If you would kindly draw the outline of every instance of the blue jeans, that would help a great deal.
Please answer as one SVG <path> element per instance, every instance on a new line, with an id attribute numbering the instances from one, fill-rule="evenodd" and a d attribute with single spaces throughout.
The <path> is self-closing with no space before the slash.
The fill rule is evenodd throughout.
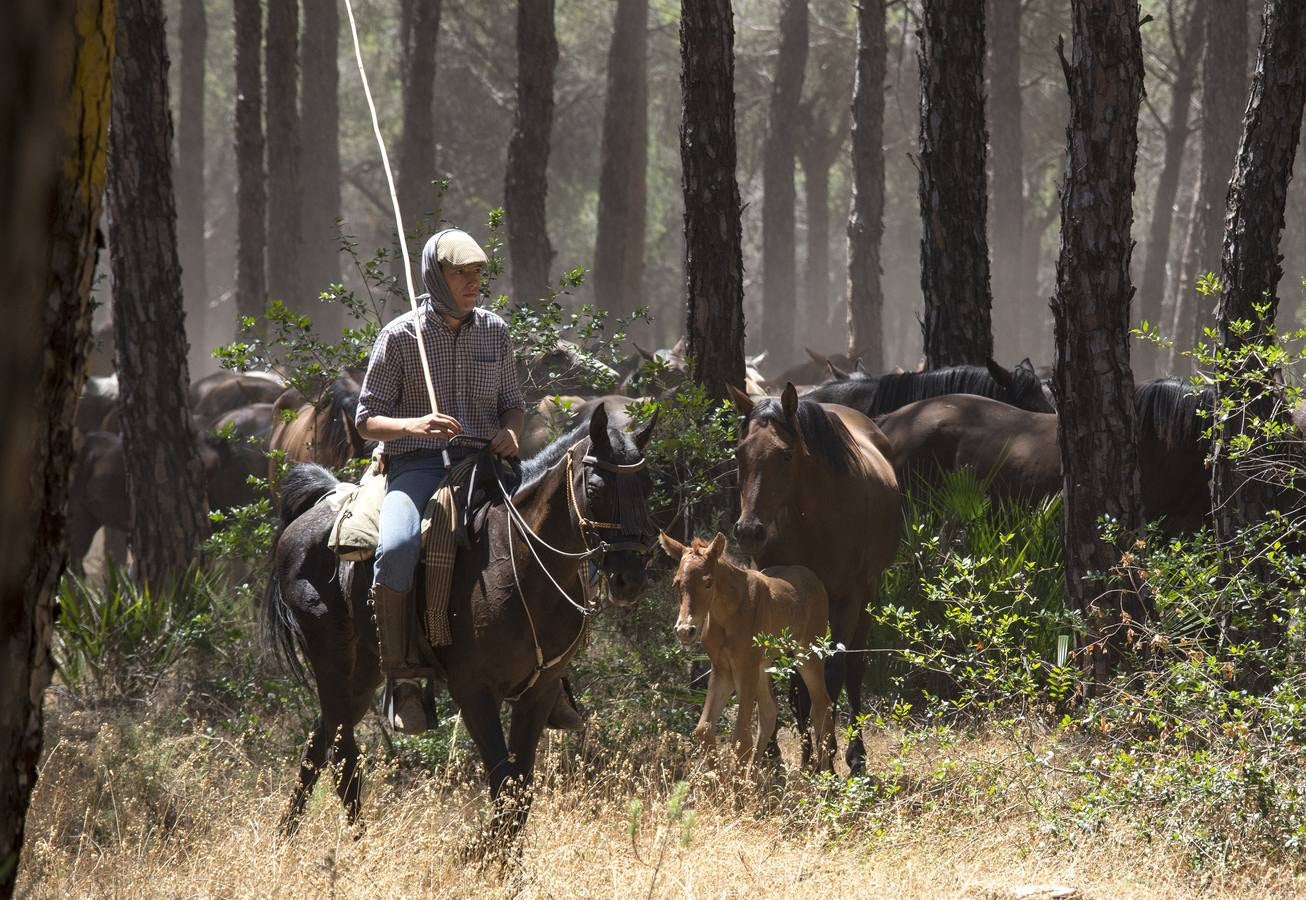
<path id="1" fill-rule="evenodd" d="M 390 458 L 387 479 L 387 488 L 380 515 L 378 545 L 375 557 L 374 583 L 398 592 L 406 592 L 411 589 L 421 549 L 421 518 L 427 504 L 445 477 L 446 471 L 439 450 L 418 450 Z"/>

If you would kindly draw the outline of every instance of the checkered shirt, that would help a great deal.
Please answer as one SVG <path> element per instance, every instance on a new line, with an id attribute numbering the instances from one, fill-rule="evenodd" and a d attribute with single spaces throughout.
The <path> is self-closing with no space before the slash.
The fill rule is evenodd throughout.
<path id="1" fill-rule="evenodd" d="M 441 413 L 455 417 L 461 424 L 463 434 L 490 439 L 500 428 L 500 417 L 510 409 L 525 409 L 506 323 L 497 315 L 478 307 L 456 332 L 426 303 L 421 304 L 422 336 Z M 359 399 L 356 420 L 359 425 L 373 416 L 408 418 L 423 417 L 431 412 L 410 311 L 396 318 L 381 330 L 373 349 Z M 383 443 L 385 453 L 398 454 L 420 449 L 442 449 L 445 441 L 430 437 L 407 437 Z"/>

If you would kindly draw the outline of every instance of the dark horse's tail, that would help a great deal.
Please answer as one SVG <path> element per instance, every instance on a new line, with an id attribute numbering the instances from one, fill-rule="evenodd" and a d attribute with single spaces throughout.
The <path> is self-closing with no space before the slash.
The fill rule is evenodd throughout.
<path id="1" fill-rule="evenodd" d="M 298 682 L 308 685 L 307 674 L 301 658 L 302 634 L 282 595 L 279 566 L 275 562 L 267 584 L 262 612 L 262 643 Z M 328 469 L 315 464 L 301 464 L 292 467 L 281 482 L 279 519 L 277 532 L 273 543 L 274 553 L 288 526 L 305 513 L 340 483 Z"/>

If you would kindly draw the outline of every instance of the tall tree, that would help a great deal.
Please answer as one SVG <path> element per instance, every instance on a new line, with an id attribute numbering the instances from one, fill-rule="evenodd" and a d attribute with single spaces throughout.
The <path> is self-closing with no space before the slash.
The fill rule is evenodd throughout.
<path id="1" fill-rule="evenodd" d="M 736 173 L 733 16 L 730 0 L 682 0 L 680 29 L 682 112 L 680 139 L 685 218 L 687 297 L 687 333 L 694 377 L 714 398 L 726 398 L 728 384 L 742 386 L 744 377 L 744 339 L 741 205 Z"/>
<path id="2" fill-rule="evenodd" d="M 267 289 L 270 297 L 282 300 L 293 309 L 306 313 L 316 294 L 312 288 L 306 288 L 300 268 L 303 242 L 300 205 L 302 193 L 300 178 L 301 143 L 298 96 L 299 78 L 299 0 L 273 0 L 268 6 L 266 49 L 266 114 L 268 210 L 267 234 Z"/>
<path id="3" fill-rule="evenodd" d="M 1139 297 L 1139 319 L 1155 325 L 1160 322 L 1166 288 L 1166 273 L 1175 201 L 1184 154 L 1190 129 L 1188 123 L 1202 36 L 1203 16 L 1196 4 L 1189 5 L 1183 12 L 1182 34 L 1176 34 L 1176 0 L 1167 0 L 1168 35 L 1174 58 L 1169 122 L 1160 124 L 1164 135 L 1164 151 L 1162 167 L 1157 183 Z M 1150 363 L 1157 359 L 1157 352 L 1150 348 L 1142 357 Z"/>
<path id="4" fill-rule="evenodd" d="M 1021 89 L 1021 35 L 1023 4 L 1020 0 L 988 0 L 989 75 L 992 214 L 990 232 L 994 264 L 992 270 L 993 316 L 999 322 L 998 333 L 1006 336 L 1017 356 L 1032 354 L 1033 329 L 1026 326 L 1033 317 L 1036 292 L 1031 273 L 1023 263 L 1025 227 L 1023 107 Z"/>
<path id="5" fill-rule="evenodd" d="M 1268 0 L 1244 125 L 1228 194 L 1218 324 L 1221 346 L 1232 354 L 1270 342 L 1278 305 L 1277 287 L 1283 273 L 1279 248 L 1287 196 L 1306 100 L 1306 4 L 1289 0 Z M 1252 352 L 1240 359 L 1230 381 L 1217 379 L 1217 394 L 1232 401 L 1234 412 L 1219 421 L 1214 484 L 1217 532 L 1230 536 L 1241 524 L 1262 518 L 1273 504 L 1276 488 L 1272 481 L 1251 476 L 1225 452 L 1248 427 L 1248 421 L 1273 422 L 1275 416 L 1274 376 L 1264 355 Z M 1234 324 L 1240 322 L 1253 323 L 1248 332 Z"/>
<path id="6" fill-rule="evenodd" d="M 1060 449 L 1064 478 L 1064 536 L 1067 586 L 1075 608 L 1084 613 L 1097 648 L 1087 648 L 1083 657 L 1086 674 L 1095 682 L 1107 675 L 1125 613 L 1138 619 L 1145 614 L 1137 593 L 1100 575 L 1119 565 L 1119 548 L 1109 547 L 1098 534 L 1098 519 L 1107 514 L 1128 532 L 1141 526 L 1139 475 L 1135 439 L 1134 386 L 1129 357 L 1130 302 L 1134 291 L 1129 272 L 1138 111 L 1144 88 L 1138 0 L 1072 0 L 1073 59 L 1065 61 L 1063 41 L 1057 42 L 1072 101 L 1061 203 L 1061 244 L 1053 303 L 1056 351 L 1053 382 L 1058 404 Z"/>
<path id="7" fill-rule="evenodd" d="M 627 315 L 644 304 L 643 281 L 647 207 L 648 121 L 648 0 L 617 0 L 608 61 L 607 90 L 603 122 L 596 244 L 592 281 L 597 301 L 601 307 L 619 315 Z"/>
<path id="8" fill-rule="evenodd" d="M 401 205 L 411 217 L 409 226 L 420 226 L 423 217 L 435 211 L 437 198 L 434 190 L 436 137 L 433 110 L 438 38 L 442 8 L 441 0 L 401 0 L 400 29 L 403 84 L 403 125 L 397 155 L 397 188 Z"/>
<path id="9" fill-rule="evenodd" d="M 55 615 L 53 598 L 66 558 L 66 498 L 73 461 L 73 417 L 86 370 L 91 328 L 90 292 L 97 254 L 99 218 L 104 189 L 115 21 L 113 0 L 21 0 L 6 7 L 5 30 L 0 36 L 0 126 L 8 137 L 0 143 L 0 271 L 8 288 L 5 329 L 0 334 L 0 394 L 6 410 L 6 425 L 0 432 L 0 528 L 7 537 L 0 545 L 0 812 L 0 896 L 12 896 L 16 884 L 27 809 L 42 750 L 43 694 L 51 675 L 50 645 Z"/>
<path id="10" fill-rule="evenodd" d="M 857 63 L 852 109 L 852 202 L 847 228 L 849 283 L 848 318 L 850 355 L 862 357 L 869 371 L 882 371 L 884 362 L 882 325 L 881 248 L 883 232 L 885 161 L 883 148 L 884 92 L 887 58 L 885 0 L 861 0 L 857 8 Z"/>
<path id="11" fill-rule="evenodd" d="M 205 66 L 208 39 L 207 18 L 204 0 L 182 0 L 180 18 L 179 110 L 177 136 L 177 175 L 178 237 L 183 279 L 183 294 L 193 341 L 191 364 L 194 369 L 206 353 L 199 337 L 207 331 L 208 307 L 206 224 Z"/>
<path id="12" fill-rule="evenodd" d="M 110 221 L 111 277 L 127 493 L 129 499 L 130 543 L 141 578 L 158 589 L 193 563 L 207 529 L 201 465 L 188 406 L 187 344 L 182 303 L 171 164 L 172 129 L 168 101 L 168 66 L 162 0 L 118 0 L 107 196 Z"/>
<path id="13" fill-rule="evenodd" d="M 504 208 L 514 294 L 519 303 L 543 297 L 549 286 L 554 251 L 547 234 L 546 202 L 548 181 L 547 175 L 554 107 L 554 82 L 558 56 L 554 19 L 554 0 L 518 0 L 516 103 L 513 128 L 508 148 Z"/>
<path id="14" fill-rule="evenodd" d="M 983 364 L 992 354 L 990 278 L 986 228 L 987 214 L 985 101 L 984 92 L 985 29 L 983 13 L 977 15 L 972 0 L 924 0 L 919 57 L 922 93 L 920 123 L 920 205 L 923 224 L 921 263 L 925 313 L 923 321 L 925 356 L 929 369 L 960 364 Z"/>
<path id="15" fill-rule="evenodd" d="M 303 28 L 301 47 L 301 145 L 312 150 L 302 157 L 300 171 L 302 183 L 312 188 L 301 193 L 301 225 L 304 235 L 302 266 L 305 290 L 314 295 L 341 279 L 339 222 L 341 207 L 341 171 L 339 141 L 339 0 L 302 0 Z"/>
<path id="16" fill-rule="evenodd" d="M 1225 201 L 1237 151 L 1242 118 L 1248 99 L 1248 17 L 1246 0 L 1207 0 L 1199 5 L 1204 26 L 1200 99 L 1202 126 L 1199 133 L 1200 163 L 1182 269 L 1175 296 L 1175 316 L 1171 330 L 1176 342 L 1169 361 L 1172 372 L 1178 361 L 1178 351 L 1195 346 L 1204 328 L 1214 320 L 1209 304 L 1194 291 L 1194 283 L 1201 274 L 1218 269 L 1223 252 Z"/>
<path id="17" fill-rule="evenodd" d="M 237 235 L 236 310 L 239 317 L 253 317 L 260 322 L 267 294 L 265 268 L 266 228 L 266 184 L 264 164 L 265 145 L 263 129 L 261 57 L 262 43 L 262 13 L 260 0 L 233 0 L 236 98 L 235 109 L 235 129 L 237 184 Z"/>
<path id="18" fill-rule="evenodd" d="M 763 199 L 762 222 L 762 343 L 774 364 L 786 367 L 792 360 L 796 349 L 796 332 L 799 319 L 796 272 L 795 209 L 796 205 L 795 162 L 797 147 L 797 123 L 809 46 L 809 13 L 807 0 L 781 0 L 777 30 L 778 44 L 762 163 Z"/>

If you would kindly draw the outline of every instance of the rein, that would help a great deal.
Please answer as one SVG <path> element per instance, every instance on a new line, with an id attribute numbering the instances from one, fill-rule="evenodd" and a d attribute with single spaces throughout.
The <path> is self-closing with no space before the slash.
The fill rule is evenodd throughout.
<path id="1" fill-rule="evenodd" d="M 575 490 L 574 465 L 576 444 L 567 451 L 565 479 L 570 510 L 576 521 L 581 540 L 587 549 L 579 553 L 562 550 L 550 544 L 528 525 L 500 481 L 499 486 L 509 512 L 510 526 L 514 526 L 530 551 L 532 556 L 561 596 L 582 615 L 582 623 L 576 637 L 562 653 L 549 660 L 545 660 L 532 613 L 522 590 L 511 533 L 508 542 L 510 560 L 517 592 L 527 619 L 535 649 L 536 663 L 534 670 L 520 690 L 505 699 L 509 702 L 516 702 L 537 683 L 542 673 L 570 657 L 582 640 L 587 630 L 589 616 L 598 611 L 589 588 L 589 581 L 582 573 L 580 580 L 583 602 L 579 603 L 557 582 L 534 548 L 536 543 L 559 557 L 587 562 L 610 551 L 633 550 L 648 552 L 648 545 L 635 541 L 608 543 L 599 538 L 598 545 L 590 545 L 590 532 L 623 529 L 622 525 L 592 520 L 583 513 Z M 620 475 L 635 474 L 643 469 L 645 460 L 632 464 L 622 465 L 605 462 L 587 454 L 580 463 Z"/>

